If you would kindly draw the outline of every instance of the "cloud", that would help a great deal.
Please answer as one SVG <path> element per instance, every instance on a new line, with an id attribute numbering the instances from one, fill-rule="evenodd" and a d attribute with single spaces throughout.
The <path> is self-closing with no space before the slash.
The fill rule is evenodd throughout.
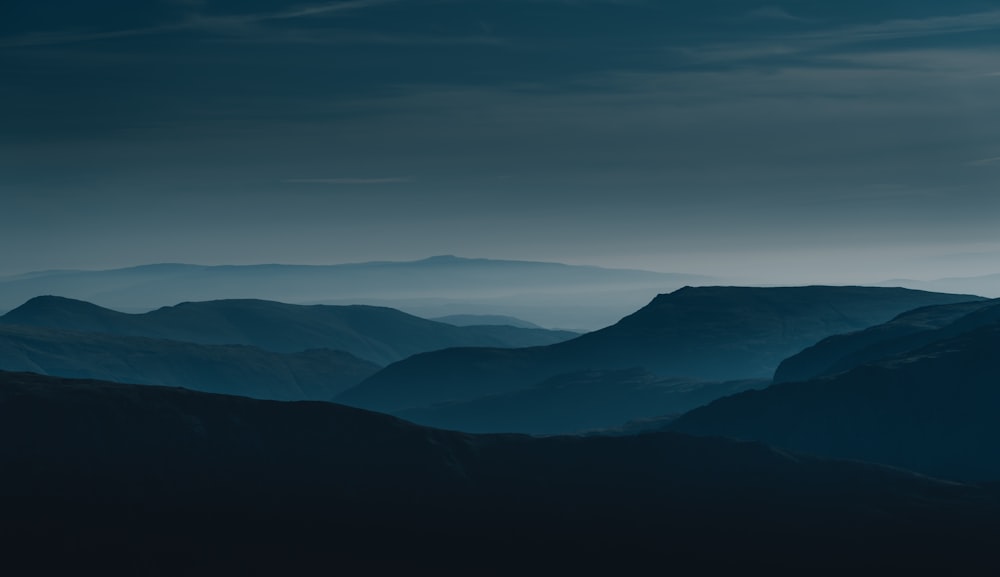
<path id="1" fill-rule="evenodd" d="M 935 36 L 975 32 L 1000 28 L 1000 10 L 986 11 L 949 16 L 940 16 L 921 19 L 901 19 L 889 20 L 874 24 L 848 26 L 827 31 L 811 33 L 797 36 L 800 40 L 829 44 L 850 44 L 862 42 L 930 37 Z"/>
<path id="2" fill-rule="evenodd" d="M 287 179 L 282 182 L 293 184 L 314 184 L 337 185 L 365 185 L 396 184 L 413 182 L 413 177 L 383 177 L 381 178 L 303 178 Z"/>
<path id="3" fill-rule="evenodd" d="M 330 28 L 290 29 L 273 28 L 266 30 L 255 29 L 252 34 L 230 35 L 213 40 L 220 42 L 248 44 L 315 45 L 372 45 L 425 46 L 502 46 L 509 45 L 508 40 L 486 35 L 456 36 L 404 35 L 369 32 Z"/>
<path id="4" fill-rule="evenodd" d="M 738 44 L 730 43 L 705 44 L 700 46 L 674 47 L 674 53 L 696 63 L 739 62 L 795 57 L 807 54 L 850 47 L 867 43 L 928 38 L 939 36 L 967 34 L 989 30 L 1000 30 L 1000 9 L 949 16 L 939 16 L 920 19 L 894 19 L 871 24 L 831 27 L 805 32 L 780 35 L 769 35 L 763 40 L 752 40 Z M 749 13 L 758 16 L 780 17 L 784 11 L 776 6 L 767 6 Z"/>
<path id="5" fill-rule="evenodd" d="M 768 5 L 760 7 L 749 12 L 747 16 L 752 19 L 785 21 L 804 22 L 808 22 L 811 20 L 793 15 L 782 7 L 774 5 Z"/>
<path id="6" fill-rule="evenodd" d="M 345 0 L 309 5 L 289 10 L 255 15 L 259 20 L 291 19 L 307 17 L 320 16 L 333 13 L 363 9 L 388 4 L 397 3 L 401 0 Z"/>
<path id="7" fill-rule="evenodd" d="M 317 3 L 279 11 L 240 14 L 218 15 L 208 15 L 197 13 L 188 16 L 186 20 L 154 26 L 107 31 L 53 31 L 29 33 L 0 39 L 0 48 L 17 48 L 62 45 L 99 40 L 158 35 L 181 31 L 205 31 L 212 32 L 225 31 L 229 32 L 243 28 L 252 28 L 257 24 L 275 21 L 322 17 L 339 13 L 366 9 L 389 4 L 399 3 L 403 0 L 343 0 L 339 1 Z"/>
<path id="8" fill-rule="evenodd" d="M 993 157 L 975 160 L 965 163 L 969 166 L 981 167 L 992 166 L 1000 166 L 1000 156 L 996 156 L 998 157 Z"/>

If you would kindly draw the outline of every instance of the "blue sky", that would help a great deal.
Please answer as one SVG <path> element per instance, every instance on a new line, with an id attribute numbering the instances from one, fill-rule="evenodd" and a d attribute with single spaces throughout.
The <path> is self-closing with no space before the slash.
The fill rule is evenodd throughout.
<path id="1" fill-rule="evenodd" d="M 164 261 L 203 263 L 324 263 L 422 258 L 433 254 L 547 260 L 733 276 L 761 282 L 869 282 L 892 277 L 930 278 L 1000 272 L 1000 2 L 903 2 L 556 0 L 355 0 L 319 2 L 209 0 L 101 1 L 15 1 L 0 19 L 0 199 L 0 274 L 58 267 L 98 268 Z"/>

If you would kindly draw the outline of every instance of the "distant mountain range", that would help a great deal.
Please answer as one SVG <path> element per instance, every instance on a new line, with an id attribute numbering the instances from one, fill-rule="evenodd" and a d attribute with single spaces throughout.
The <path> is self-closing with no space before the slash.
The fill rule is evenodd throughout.
<path id="1" fill-rule="evenodd" d="M 0 310 L 9 310 L 38 295 L 53 294 L 87 301 L 122 311 L 145 311 L 180 302 L 228 299 L 265 299 L 300 304 L 368 304 L 399 308 L 427 318 L 455 314 L 494 314 L 513 315 L 547 327 L 591 329 L 607 326 L 647 301 L 651 295 L 687 284 L 705 284 L 710 280 L 703 276 L 538 262 L 459 258 L 452 256 L 440 256 L 412 262 L 376 262 L 322 266 L 282 265 L 204 266 L 177 264 L 160 264 L 101 271 L 46 271 L 0 278 Z"/>
<path id="2" fill-rule="evenodd" d="M 377 574 L 394 571 L 442 574 L 583 574 L 648 571 L 651 566 L 686 572 L 766 571 L 770 574 L 811 574 L 873 568 L 886 573 L 998 568 L 994 545 L 1000 533 L 1000 505 L 995 488 L 939 481 L 895 469 L 786 453 L 759 444 L 664 433 L 619 437 L 529 437 L 517 435 L 478 436 L 419 427 L 391 417 L 328 403 L 279 403 L 166 388 L 50 378 L 21 373 L 0 373 L 0 506 L 0 534 L 6 567 L 30 566 L 34 574 L 77 572 L 132 575 L 291 574 L 331 570 Z"/>
<path id="3" fill-rule="evenodd" d="M 492 315 L 456 314 L 429 319 L 435 321 L 458 326 L 492 325 L 511 326 L 523 328 L 542 328 L 535 324 L 518 318 L 505 315 Z"/>
<path id="4" fill-rule="evenodd" d="M 906 335 L 885 342 L 891 346 L 870 345 L 866 352 L 881 351 L 885 356 L 873 360 L 866 354 L 855 366 L 837 374 L 804 381 L 780 383 L 759 391 L 751 391 L 724 398 L 684 415 L 669 425 L 669 430 L 756 440 L 782 447 L 832 457 L 874 461 L 910 469 L 930 475 L 967 480 L 1000 480 L 1000 461 L 996 448 L 1000 445 L 1000 373 L 1000 310 L 996 304 L 973 311 L 944 327 Z M 882 328 L 881 334 L 891 334 L 906 316 Z M 913 348 L 899 353 L 899 342 L 908 342 Z M 868 340 L 864 332 L 854 338 Z M 925 310 L 916 316 L 929 316 Z"/>
<path id="5" fill-rule="evenodd" d="M 516 349 L 456 348 L 417 355 L 391 365 L 336 398 L 341 403 L 390 413 L 420 409 L 406 414 L 423 419 L 452 411 L 434 404 L 475 402 L 482 408 L 481 398 L 538 388 L 527 396 L 536 399 L 551 398 L 537 393 L 547 388 L 542 382 L 567 373 L 641 368 L 659 377 L 682 377 L 688 381 L 720 381 L 769 378 L 782 360 L 828 336 L 880 324 L 905 311 L 928 305 L 984 300 L 975 296 L 934 293 L 895 288 L 813 286 L 764 288 L 732 287 L 688 287 L 656 297 L 651 303 L 612 326 L 554 345 Z M 428 424 L 445 426 L 452 421 L 422 420 Z"/>
<path id="6" fill-rule="evenodd" d="M 910 279 L 893 279 L 877 283 L 881 286 L 901 286 L 915 289 L 944 292 L 972 293 L 995 298 L 1000 298 L 1000 273 L 966 277 L 951 277 L 925 281 Z"/>
<path id="7" fill-rule="evenodd" d="M 275 352 L 289 353 L 318 348 L 339 350 L 381 365 L 397 361 L 417 353 L 457 346 L 519 347 L 556 343 L 579 335 L 573 332 L 485 325 L 462 327 L 427 320 L 389 308 L 366 306 L 295 305 L 259 300 L 229 300 L 183 303 L 142 314 L 126 314 L 81 301 L 53 296 L 35 297 L 0 318 L 0 325 L 6 324 L 174 340 L 205 344 L 248 345 Z"/>

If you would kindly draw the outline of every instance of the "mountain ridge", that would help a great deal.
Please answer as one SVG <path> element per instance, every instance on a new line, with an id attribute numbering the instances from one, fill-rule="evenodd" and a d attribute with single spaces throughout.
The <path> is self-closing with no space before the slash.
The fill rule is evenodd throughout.
<path id="1" fill-rule="evenodd" d="M 925 292 L 899 288 L 810 286 L 806 287 L 687 287 L 658 297 L 613 325 L 554 345 L 515 349 L 459 348 L 420 354 L 388 366 L 336 398 L 341 403 L 390 412 L 421 407 L 443 402 L 466 401 L 481 396 L 505 393 L 528 387 L 562 373 L 592 369 L 614 370 L 640 367 L 659 376 L 718 381 L 771 377 L 780 361 L 825 337 L 881 323 L 906 310 L 930 304 L 974 300 L 980 297 Z"/>
<path id="2" fill-rule="evenodd" d="M 506 347 L 553 343 L 577 336 L 570 332 L 500 326 L 460 327 L 420 318 L 391 308 L 366 305 L 296 305 L 256 299 L 235 299 L 182 303 L 139 314 L 122 313 L 83 301 L 53 296 L 39 296 L 0 317 L 0 324 L 19 325 L 165 339 L 212 345 L 244 344 L 280 353 L 289 353 L 318 348 L 341 350 L 383 366 L 416 353 L 442 348 L 473 345 Z"/>
<path id="3" fill-rule="evenodd" d="M 649 295 L 682 285 L 708 282 L 706 276 L 530 261 L 436 257 L 415 261 L 381 261 L 328 265 L 199 265 L 173 264 L 149 265 L 94 271 L 53 271 L 44 275 L 31 273 L 0 279 L 0 309 L 10 310 L 38 294 L 57 294 L 129 312 L 143 312 L 179 302 L 243 298 L 281 301 L 298 304 L 384 304 L 425 318 L 450 314 L 509 314 L 543 326 L 597 328 L 610 324 L 648 299 Z M 442 303 L 418 302 L 428 298 L 441 299 Z"/>
<path id="4" fill-rule="evenodd" d="M 64 377 L 95 378 L 112 381 L 191 387 L 203 391 L 236 394 L 260 398 L 285 400 L 306 399 L 326 400 L 378 370 L 379 366 L 341 351 L 314 349 L 292 353 L 277 353 L 245 345 L 210 345 L 162 339 L 0 324 L 0 368 L 7 370 L 25 370 Z"/>
<path id="5" fill-rule="evenodd" d="M 670 423 L 665 429 L 693 434 L 714 435 L 764 442 L 775 446 L 837 458 L 851 458 L 883 463 L 935 476 L 968 481 L 1000 481 L 1000 462 L 996 458 L 996 447 L 1000 441 L 1000 428 L 994 414 L 1000 409 L 1000 366 L 995 353 L 1000 349 L 1000 322 L 993 322 L 954 336 L 946 335 L 938 341 L 834 374 L 809 380 L 778 383 L 762 390 L 739 393 L 693 410 Z"/>

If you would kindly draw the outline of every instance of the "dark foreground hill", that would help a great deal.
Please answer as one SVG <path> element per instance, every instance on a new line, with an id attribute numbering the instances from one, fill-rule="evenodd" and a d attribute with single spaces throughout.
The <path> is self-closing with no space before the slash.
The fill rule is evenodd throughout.
<path id="1" fill-rule="evenodd" d="M 0 318 L 1 323 L 186 341 L 207 344 L 241 344 L 286 353 L 318 348 L 341 350 L 375 363 L 384 365 L 421 352 L 460 346 L 518 347 L 551 344 L 575 337 L 577 333 L 505 326 L 479 326 L 461 327 L 420 318 L 391 308 L 354 305 L 342 306 L 320 305 L 305 306 L 258 300 L 226 300 L 182 303 L 141 314 L 126 314 L 82 301 L 52 296 L 35 297 Z"/>
<path id="2" fill-rule="evenodd" d="M 488 349 L 452 349 L 417 355 L 386 368 L 336 399 L 341 403 L 388 412 L 465 400 L 525 389 L 556 375 L 583 370 L 626 369 L 640 367 L 659 376 L 719 381 L 771 377 L 781 360 L 828 336 L 883 323 L 902 312 L 923 306 L 974 300 L 978 297 L 932 293 L 894 288 L 809 286 L 765 288 L 741 287 L 689 287 L 658 296 L 645 307 L 612 326 L 554 345 L 510 350 Z"/>
<path id="3" fill-rule="evenodd" d="M 541 575 L 633 571 L 659 567 L 668 572 L 769 571 L 773 574 L 836 574 L 844 571 L 983 570 L 999 564 L 991 548 L 1000 531 L 994 490 L 938 481 L 897 470 L 788 454 L 757 444 L 662 433 L 623 437 L 530 437 L 514 435 L 476 436 L 424 428 L 380 414 L 317 402 L 282 403 L 197 393 L 186 390 L 47 378 L 28 374 L 0 373 L 0 507 L 0 537 L 5 567 L 37 574 L 64 572 L 141 575 L 306 574 L 405 572 L 409 574 Z"/>
<path id="4" fill-rule="evenodd" d="M 1000 323 L 994 323 L 891 358 L 858 367 L 833 376 L 806 381 L 776 384 L 764 390 L 746 392 L 719 400 L 680 417 L 667 428 L 681 432 L 757 440 L 785 448 L 834 457 L 860 459 L 894 465 L 936 476 L 968 480 L 1000 480 L 1000 366 Z"/>
<path id="5" fill-rule="evenodd" d="M 0 370 L 29 371 L 65 377 L 89 378 L 156 385 L 183 386 L 203 391 L 281 400 L 327 400 L 377 371 L 379 366 L 343 352 L 326 349 L 315 349 L 294 353 L 282 354 L 242 345 L 204 345 L 185 342 L 0 324 Z"/>

